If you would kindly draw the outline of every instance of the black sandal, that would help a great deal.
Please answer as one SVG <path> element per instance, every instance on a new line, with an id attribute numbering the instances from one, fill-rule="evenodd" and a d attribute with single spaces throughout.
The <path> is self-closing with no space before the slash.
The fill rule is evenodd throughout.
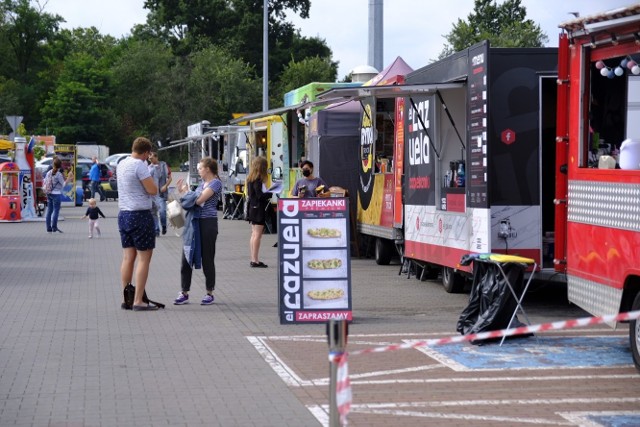
<path id="1" fill-rule="evenodd" d="M 268 266 L 262 262 L 250 262 L 250 266 L 253 268 L 267 268 Z"/>

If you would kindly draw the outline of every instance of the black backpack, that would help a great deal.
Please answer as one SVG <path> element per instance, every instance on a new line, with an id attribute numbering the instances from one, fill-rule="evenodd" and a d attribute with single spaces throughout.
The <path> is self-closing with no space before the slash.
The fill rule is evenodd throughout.
<path id="1" fill-rule="evenodd" d="M 124 297 L 124 307 L 122 308 L 129 310 L 133 309 L 134 298 L 135 292 L 135 287 L 130 283 L 125 286 L 123 291 Z M 144 303 L 156 305 L 159 308 L 164 309 L 165 305 L 161 303 L 150 300 L 148 298 L 145 289 L 143 296 L 143 301 Z"/>

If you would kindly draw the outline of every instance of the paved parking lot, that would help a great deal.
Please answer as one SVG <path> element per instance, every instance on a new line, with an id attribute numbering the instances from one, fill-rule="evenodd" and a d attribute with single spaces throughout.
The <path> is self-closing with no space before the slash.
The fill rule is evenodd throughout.
<path id="1" fill-rule="evenodd" d="M 121 257 L 116 219 L 117 202 L 98 204 L 108 217 L 100 221 L 104 238 L 88 240 L 87 223 L 80 219 L 87 207 L 63 207 L 64 221 L 59 224 L 64 234 L 48 235 L 42 222 L 0 224 L 0 425 L 41 426 L 199 425 L 240 426 L 311 426 L 327 424 L 328 382 L 327 346 L 324 325 L 279 325 L 277 304 L 275 235 L 264 236 L 261 254 L 269 269 L 248 268 L 249 226 L 243 221 L 221 220 L 216 261 L 217 271 L 216 302 L 213 306 L 169 305 L 179 290 L 180 239 L 171 234 L 158 238 L 148 285 L 149 297 L 168 304 L 163 312 L 132 312 L 120 310 L 119 268 Z M 603 327 L 543 334 L 539 342 L 532 338 L 507 342 L 504 347 L 463 344 L 439 348 L 407 350 L 351 357 L 349 364 L 354 393 L 350 425 L 467 425 L 479 426 L 541 425 L 588 426 L 640 425 L 640 376 L 632 365 L 625 324 L 618 332 Z M 370 258 L 352 260 L 352 291 L 354 314 L 348 345 L 349 350 L 454 335 L 456 322 L 468 296 L 447 294 L 438 282 L 423 282 L 398 274 L 399 265 L 377 266 Z M 544 286 L 524 302 L 533 324 L 586 316 L 584 312 L 566 303 L 562 287 Z M 194 300 L 204 294 L 203 273 L 195 272 L 192 293 Z"/>

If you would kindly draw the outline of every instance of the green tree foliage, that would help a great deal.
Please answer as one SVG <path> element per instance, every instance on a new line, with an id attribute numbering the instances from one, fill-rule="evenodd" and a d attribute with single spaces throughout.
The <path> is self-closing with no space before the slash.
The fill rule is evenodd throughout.
<path id="1" fill-rule="evenodd" d="M 10 56 L 11 61 L 8 63 L 13 67 L 3 72 L 15 72 L 18 80 L 22 82 L 28 82 L 30 77 L 33 77 L 32 68 L 37 66 L 46 55 L 47 43 L 54 41 L 62 18 L 58 16 L 54 16 L 31 7 L 29 0 L 3 0 L 0 4 L 0 13 L 3 19 L 3 24 L 0 30 L 0 40 L 9 46 Z"/>
<path id="2" fill-rule="evenodd" d="M 171 49 L 165 44 L 157 40 L 142 40 L 130 39 L 124 43 L 122 52 L 112 68 L 114 91 L 114 105 L 120 118 L 117 133 L 118 138 L 126 144 L 134 138 L 141 135 L 152 136 L 155 140 L 156 134 L 163 135 L 171 128 L 171 122 L 182 115 L 181 111 L 186 103 L 186 91 L 182 88 L 184 76 L 171 74 L 172 66 L 179 64 L 171 53 Z"/>
<path id="3" fill-rule="evenodd" d="M 170 43 L 177 55 L 184 56 L 198 49 L 199 44 L 203 41 L 222 47 L 250 64 L 259 75 L 262 69 L 263 49 L 263 0 L 202 0 L 198 2 L 187 2 L 175 0 L 145 0 L 145 8 L 150 10 L 148 21 L 150 29 L 158 36 Z M 269 72 L 271 81 L 276 81 L 294 51 L 298 60 L 313 56 L 330 57 L 331 51 L 324 40 L 317 38 L 306 38 L 301 36 L 291 23 L 285 21 L 287 11 L 297 13 L 303 18 L 307 18 L 310 6 L 310 0 L 270 0 L 269 5 Z"/>
<path id="4" fill-rule="evenodd" d="M 292 90 L 313 82 L 335 82 L 337 74 L 337 64 L 325 58 L 316 57 L 310 58 L 306 58 L 298 62 L 291 60 L 281 75 L 274 95 L 274 102 L 278 99 L 281 104 L 285 94 Z"/>
<path id="5" fill-rule="evenodd" d="M 211 46 L 194 53 L 190 57 L 191 73 L 189 79 L 189 111 L 193 123 L 205 117 L 212 123 L 226 123 L 231 119 L 233 113 L 259 110 L 261 103 L 261 82 L 253 78 L 254 70 L 239 59 L 235 58 L 223 49 L 215 46 Z"/>
<path id="6" fill-rule="evenodd" d="M 548 37 L 534 21 L 526 18 L 526 8 L 521 5 L 521 0 L 507 0 L 498 6 L 496 0 L 475 0 L 474 12 L 468 15 L 466 20 L 458 19 L 450 33 L 444 36 L 447 42 L 439 57 L 443 58 L 455 52 L 460 51 L 484 40 L 489 40 L 491 47 L 542 47 L 548 41 Z"/>
<path id="7" fill-rule="evenodd" d="M 109 146 L 112 152 L 129 150 L 132 139 L 142 134 L 156 141 L 184 138 L 188 124 L 206 119 L 215 125 L 227 123 L 235 112 L 255 112 L 261 107 L 262 35 L 263 27 L 262 0 L 145 0 L 145 6 L 149 11 L 147 23 L 134 26 L 130 36 L 119 39 L 103 35 L 94 27 L 67 29 L 58 28 L 64 18 L 46 12 L 38 0 L 0 0 L 0 54 L 4 64 L 0 71 L 0 114 L 5 115 L 23 115 L 26 127 L 40 134 L 55 134 L 59 142 L 95 141 Z M 270 105 L 281 106 L 284 92 L 312 81 L 335 81 L 337 64 L 331 61 L 331 51 L 323 39 L 302 37 L 296 28 L 286 20 L 286 14 L 292 12 L 307 18 L 311 0 L 271 0 L 269 6 L 269 77 L 277 95 Z M 9 133 L 8 124 L 0 123 L 0 133 Z M 285 71 L 283 80 L 276 77 Z"/>
<path id="8" fill-rule="evenodd" d="M 109 93 L 109 71 L 100 66 L 96 59 L 85 53 L 75 53 L 65 59 L 63 71 L 58 79 L 55 91 L 47 100 L 42 110 L 45 125 L 51 133 L 56 135 L 60 143 L 72 144 L 78 141 L 97 141 L 102 143 L 105 132 L 105 118 L 108 107 L 105 102 Z"/>
<path id="9" fill-rule="evenodd" d="M 24 120 L 29 128 L 35 128 L 39 122 L 42 103 L 41 94 L 49 89 L 39 75 L 41 71 L 46 69 L 50 63 L 51 44 L 56 42 L 59 25 L 63 20 L 60 16 L 48 14 L 31 6 L 29 0 L 0 0 L 0 53 L 2 60 L 2 67 L 0 67 L 0 100 L 1 108 L 11 115 L 18 114 L 24 116 Z M 7 130 L 6 126 L 2 124 L 0 131 Z"/>

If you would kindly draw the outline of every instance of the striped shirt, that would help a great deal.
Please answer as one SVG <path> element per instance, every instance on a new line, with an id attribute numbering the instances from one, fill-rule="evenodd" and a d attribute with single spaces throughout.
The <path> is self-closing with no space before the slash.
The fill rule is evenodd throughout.
<path id="1" fill-rule="evenodd" d="M 218 179 L 214 179 L 206 186 L 209 188 L 215 193 L 206 201 L 202 207 L 201 218 L 217 218 L 217 209 L 220 199 L 222 188 L 222 182 Z M 201 192 L 205 190 L 204 182 L 205 181 L 201 182 L 196 191 Z"/>

